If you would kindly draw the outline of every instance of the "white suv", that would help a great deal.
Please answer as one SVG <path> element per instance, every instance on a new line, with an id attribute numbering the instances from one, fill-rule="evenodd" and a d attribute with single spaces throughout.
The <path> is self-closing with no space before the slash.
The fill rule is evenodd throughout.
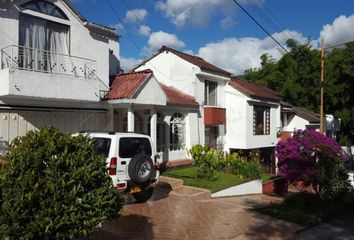
<path id="1" fill-rule="evenodd" d="M 134 198 L 139 202 L 145 202 L 150 199 L 153 193 L 153 188 L 152 184 L 158 182 L 159 172 L 157 165 L 157 156 L 150 137 L 146 135 L 134 133 L 96 132 L 86 132 L 84 134 L 90 137 L 94 140 L 96 151 L 101 154 L 107 157 L 106 163 L 108 169 L 108 173 L 112 180 L 114 187 L 120 190 L 124 193 L 132 193 Z"/>

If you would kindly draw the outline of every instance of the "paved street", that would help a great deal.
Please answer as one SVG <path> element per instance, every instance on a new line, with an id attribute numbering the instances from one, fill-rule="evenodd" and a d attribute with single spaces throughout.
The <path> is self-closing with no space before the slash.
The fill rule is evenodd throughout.
<path id="1" fill-rule="evenodd" d="M 105 222 L 104 230 L 94 234 L 93 239 L 204 239 L 295 239 L 293 233 L 302 228 L 298 225 L 257 214 L 249 209 L 255 206 L 260 206 L 272 202 L 279 201 L 279 199 L 261 195 L 255 195 L 240 197 L 234 197 L 214 199 L 205 199 L 197 200 L 191 199 L 177 191 L 171 191 L 165 188 L 158 188 L 153 197 L 149 202 L 142 204 L 138 204 L 131 202 L 124 206 L 124 215 L 117 220 Z"/>
<path id="2" fill-rule="evenodd" d="M 326 240 L 345 240 L 354 239 L 354 213 L 352 212 L 337 218 L 325 223 L 323 223 L 313 228 L 306 230 L 300 232 L 299 236 L 299 240 L 313 240 L 317 239 Z"/>

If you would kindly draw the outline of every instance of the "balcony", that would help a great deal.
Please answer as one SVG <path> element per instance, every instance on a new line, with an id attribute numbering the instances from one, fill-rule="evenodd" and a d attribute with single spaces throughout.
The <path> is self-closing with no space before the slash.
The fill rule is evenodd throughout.
<path id="1" fill-rule="evenodd" d="M 104 84 L 96 75 L 96 62 L 92 60 L 43 50 L 13 45 L 1 49 L 1 59 L 0 82 L 1 87 L 0 92 L 0 96 L 11 97 L 49 98 L 54 99 L 85 101 L 100 101 L 100 92 L 108 89 Z"/>
<path id="2" fill-rule="evenodd" d="M 204 124 L 207 125 L 225 125 L 226 123 L 226 110 L 225 108 L 213 107 L 207 106 L 209 107 L 204 107 Z"/>

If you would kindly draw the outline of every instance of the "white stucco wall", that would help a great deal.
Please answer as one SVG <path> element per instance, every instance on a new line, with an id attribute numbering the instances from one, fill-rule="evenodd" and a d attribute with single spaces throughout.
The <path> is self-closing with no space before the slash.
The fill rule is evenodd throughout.
<path id="1" fill-rule="evenodd" d="M 166 105 L 166 100 L 167 100 L 166 96 L 164 92 L 157 81 L 155 77 L 152 76 L 150 79 L 148 79 L 137 94 L 136 99 L 136 103 L 144 104 L 159 105 Z"/>
<path id="2" fill-rule="evenodd" d="M 309 121 L 302 118 L 296 115 L 292 115 L 291 117 L 287 119 L 288 126 L 284 126 L 283 131 L 289 131 L 291 132 L 295 130 L 305 130 L 307 125 L 309 124 Z"/>
<path id="3" fill-rule="evenodd" d="M 225 150 L 229 150 L 230 148 L 241 149 L 250 149 L 268 147 L 272 147 L 276 145 L 277 141 L 277 129 L 280 125 L 280 107 L 278 103 L 252 99 L 242 93 L 229 85 L 226 88 L 226 108 L 227 114 L 226 135 L 225 137 L 226 141 Z M 270 107 L 270 135 L 253 135 L 253 105 L 248 102 L 250 100 L 265 104 L 271 104 L 276 106 L 274 107 Z"/>
<path id="4" fill-rule="evenodd" d="M 2 86 L 0 90 L 0 96 L 5 96 L 28 97 L 40 99 L 55 99 L 77 101 L 87 101 L 98 102 L 100 101 L 99 84 L 96 80 L 80 78 L 72 76 L 52 74 L 30 71 L 24 71 L 17 69 L 4 69 L 0 71 L 0 86 Z"/>
<path id="5" fill-rule="evenodd" d="M 243 95 L 243 94 L 236 90 L 232 87 L 228 85 L 226 88 L 225 96 L 226 108 L 226 121 L 227 119 L 226 127 L 225 144 L 224 148 L 227 152 L 230 148 L 234 148 L 245 149 L 246 147 L 246 124 L 248 119 L 246 115 L 247 101 L 248 98 Z"/>

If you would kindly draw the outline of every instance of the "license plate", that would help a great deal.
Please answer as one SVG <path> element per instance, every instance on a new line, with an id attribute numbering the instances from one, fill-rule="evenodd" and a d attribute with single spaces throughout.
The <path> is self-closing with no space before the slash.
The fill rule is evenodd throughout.
<path id="1" fill-rule="evenodd" d="M 141 192 L 141 188 L 138 186 L 133 186 L 131 189 L 130 193 L 134 193 Z"/>

